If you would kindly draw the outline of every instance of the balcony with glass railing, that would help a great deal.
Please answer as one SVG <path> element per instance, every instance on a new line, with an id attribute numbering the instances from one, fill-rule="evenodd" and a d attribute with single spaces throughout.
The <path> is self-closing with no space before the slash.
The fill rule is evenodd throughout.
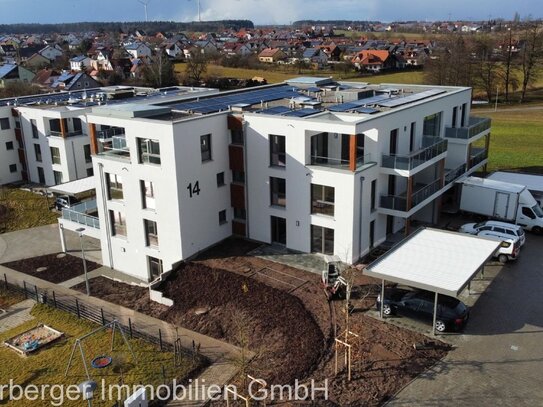
<path id="1" fill-rule="evenodd" d="M 62 211 L 62 219 L 97 229 L 100 229 L 99 220 L 97 216 L 97 203 L 96 199 L 93 200 L 85 201 L 73 206 L 69 208 L 64 208 Z"/>
<path id="2" fill-rule="evenodd" d="M 125 128 L 109 128 L 107 129 L 101 130 L 96 133 L 99 144 L 99 155 L 116 157 L 123 159 L 130 159 L 130 150 L 127 145 L 125 132 Z"/>
<path id="3" fill-rule="evenodd" d="M 470 116 L 468 126 L 462 127 L 445 127 L 445 138 L 468 140 L 490 129 L 491 125 L 491 119 L 487 118 L 471 117 Z"/>
<path id="4" fill-rule="evenodd" d="M 341 159 L 337 158 L 312 155 L 311 158 L 311 165 L 330 167 L 349 170 L 350 166 L 350 161 L 347 159 Z M 375 161 L 372 161 L 370 152 L 366 154 L 358 155 L 356 159 L 356 170 L 361 169 L 363 166 L 368 165 L 375 164 Z"/>
<path id="5" fill-rule="evenodd" d="M 453 169 L 446 169 L 445 172 L 445 185 L 447 185 L 453 182 L 465 173 L 467 167 L 465 163 Z"/>
<path id="6" fill-rule="evenodd" d="M 60 137 L 64 138 L 75 137 L 84 135 L 83 131 L 81 130 L 76 130 L 68 132 L 63 133 L 59 131 L 52 131 L 52 130 L 47 133 L 48 138 L 49 137 Z"/>
<path id="7" fill-rule="evenodd" d="M 471 149 L 470 158 L 470 164 L 469 168 L 472 168 L 476 166 L 487 159 L 488 157 L 488 150 L 485 148 L 473 148 Z"/>
<path id="8" fill-rule="evenodd" d="M 427 163 L 431 160 L 445 153 L 446 153 L 448 144 L 447 140 L 435 137 L 424 136 L 423 140 L 422 149 L 406 155 L 390 155 L 382 154 L 382 167 L 398 170 L 406 170 L 410 171 Z"/>
<path id="9" fill-rule="evenodd" d="M 438 179 L 429 184 L 415 184 L 409 201 L 407 191 L 398 195 L 382 195 L 380 198 L 380 208 L 403 212 L 407 212 L 415 208 L 443 188 L 441 179 Z"/>

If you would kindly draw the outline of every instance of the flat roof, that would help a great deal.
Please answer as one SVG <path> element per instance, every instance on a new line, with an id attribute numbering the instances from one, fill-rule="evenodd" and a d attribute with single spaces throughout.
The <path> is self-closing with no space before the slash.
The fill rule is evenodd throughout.
<path id="1" fill-rule="evenodd" d="M 74 196 L 76 194 L 92 190 L 96 188 L 95 180 L 95 176 L 88 177 L 65 183 L 54 186 L 47 189 L 50 191 L 56 193 Z"/>
<path id="2" fill-rule="evenodd" d="M 365 268 L 363 274 L 380 279 L 389 281 L 454 297 L 458 296 L 482 267 L 493 255 L 499 247 L 500 242 L 472 235 L 429 228 L 422 228 L 400 242 L 391 250 Z"/>
<path id="3" fill-rule="evenodd" d="M 171 113 L 171 108 L 153 105 L 130 103 L 124 103 L 126 104 L 106 105 L 92 108 L 92 113 L 97 115 L 108 116 L 123 118 L 143 118 Z"/>
<path id="4" fill-rule="evenodd" d="M 539 175 L 522 173 L 506 172 L 499 171 L 493 173 L 486 178 L 497 181 L 508 182 L 516 184 L 525 185 L 528 190 L 535 191 L 539 191 L 543 192 L 543 175 Z"/>
<path id="5" fill-rule="evenodd" d="M 518 193 L 522 192 L 522 191 L 527 188 L 523 185 L 500 181 L 490 179 L 486 179 L 477 177 L 469 177 L 460 182 L 466 185 L 479 186 L 483 186 L 490 189 L 502 190 L 507 192 Z"/>

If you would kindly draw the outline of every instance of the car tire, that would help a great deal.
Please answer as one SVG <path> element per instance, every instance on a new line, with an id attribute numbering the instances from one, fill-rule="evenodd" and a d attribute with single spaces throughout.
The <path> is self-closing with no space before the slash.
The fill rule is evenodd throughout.
<path id="1" fill-rule="evenodd" d="M 543 230 L 543 229 L 537 226 L 536 225 L 533 229 L 532 227 L 532 232 L 539 235 L 542 234 Z"/>
<path id="2" fill-rule="evenodd" d="M 504 254 L 500 254 L 498 257 L 498 261 L 502 264 L 503 264 L 507 263 L 508 259 L 508 256 Z"/>
<path id="3" fill-rule="evenodd" d="M 446 328 L 446 324 L 442 321 L 441 320 L 437 320 L 435 326 L 435 330 L 440 333 L 445 332 Z"/>
<path id="4" fill-rule="evenodd" d="M 385 304 L 383 305 L 383 309 L 382 311 L 384 316 L 391 316 L 392 314 L 392 309 L 389 304 Z"/>

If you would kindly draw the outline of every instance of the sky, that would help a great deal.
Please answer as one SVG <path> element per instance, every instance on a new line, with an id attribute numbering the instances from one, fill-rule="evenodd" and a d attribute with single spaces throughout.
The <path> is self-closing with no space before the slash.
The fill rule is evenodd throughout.
<path id="1" fill-rule="evenodd" d="M 200 0 L 201 8 L 201 19 L 205 21 L 224 19 L 250 19 L 256 24 L 284 24 L 303 19 L 379 20 L 385 22 L 397 20 L 481 20 L 491 18 L 499 18 L 512 19 L 516 11 L 523 17 L 542 18 L 543 14 L 540 0 L 519 0 L 513 1 L 495 0 L 313 0 Z M 4 0 L 0 0 L 0 24 L 21 23 L 51 23 L 93 21 L 145 21 L 144 5 L 139 2 L 147 2 L 148 20 L 196 21 L 198 17 L 197 8 L 198 0 Z"/>

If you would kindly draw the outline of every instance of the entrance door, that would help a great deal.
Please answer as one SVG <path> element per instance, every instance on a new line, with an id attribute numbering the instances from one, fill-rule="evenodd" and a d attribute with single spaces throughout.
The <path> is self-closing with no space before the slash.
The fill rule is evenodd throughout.
<path id="1" fill-rule="evenodd" d="M 507 216 L 508 209 L 509 205 L 509 194 L 501 192 L 497 192 L 496 195 L 495 203 L 494 208 L 494 217 L 502 218 L 506 218 Z"/>
<path id="2" fill-rule="evenodd" d="M 37 167 L 37 169 L 39 181 L 40 184 L 45 184 L 45 180 L 44 169 L 41 167 Z"/>
<path id="3" fill-rule="evenodd" d="M 286 246 L 286 219 L 278 217 L 271 216 L 271 242 L 281 244 Z"/>

